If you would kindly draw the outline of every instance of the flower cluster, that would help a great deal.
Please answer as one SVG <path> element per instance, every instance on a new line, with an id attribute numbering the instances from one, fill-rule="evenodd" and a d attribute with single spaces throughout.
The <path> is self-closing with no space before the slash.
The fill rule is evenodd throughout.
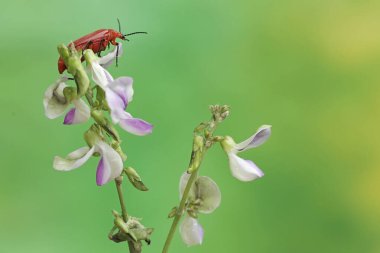
<path id="1" fill-rule="evenodd" d="M 199 223 L 197 219 L 198 217 L 198 213 L 209 214 L 213 212 L 220 205 L 221 199 L 221 193 L 218 186 L 211 178 L 204 176 L 199 176 L 195 181 L 190 190 L 188 197 L 188 204 L 186 208 L 187 214 L 185 218 L 182 222 L 180 229 L 180 233 L 183 240 L 188 246 L 194 245 L 202 244 L 204 232 L 202 227 Z M 179 186 L 180 190 L 180 198 L 182 198 L 183 193 L 191 175 L 186 172 L 181 177 Z"/>
<path id="2" fill-rule="evenodd" d="M 83 165 L 88 159 L 94 155 L 100 155 L 100 160 L 98 164 L 96 175 L 96 182 L 99 186 L 103 185 L 121 175 L 123 168 L 123 161 L 126 157 L 120 148 L 117 132 L 103 114 L 102 111 L 109 111 L 113 124 L 119 124 L 121 128 L 135 135 L 146 135 L 151 133 L 153 126 L 149 123 L 139 118 L 135 118 L 125 110 L 133 97 L 133 80 L 129 77 L 121 77 L 114 79 L 110 73 L 105 69 L 108 66 L 118 57 L 122 54 L 122 44 L 119 42 L 119 49 L 115 48 L 114 50 L 103 57 L 99 58 L 90 50 L 83 52 L 87 65 L 86 71 L 81 64 L 75 51 L 69 57 L 80 63 L 68 68 L 69 73 L 73 74 L 73 78 L 62 76 L 46 90 L 43 102 L 46 116 L 50 119 L 56 118 L 62 115 L 66 112 L 63 123 L 67 125 L 83 123 L 88 121 L 92 115 L 96 122 L 86 133 L 85 138 L 88 145 L 72 152 L 65 157 L 55 156 L 53 163 L 53 167 L 59 171 L 69 171 L 77 168 Z M 86 82 L 87 73 L 89 73 L 95 85 L 91 88 Z M 68 83 L 70 79 L 74 79 L 76 83 L 77 87 L 70 87 Z M 97 89 L 96 100 L 93 102 L 93 90 Z M 88 100 L 89 104 L 88 106 L 83 98 L 84 96 Z M 107 136 L 114 137 L 108 141 Z M 70 58 L 65 60 L 70 63 Z M 82 79 L 78 76 L 82 73 Z M 67 111 L 72 105 L 73 107 Z"/>
<path id="3" fill-rule="evenodd" d="M 194 174 L 195 178 L 194 182 L 190 182 L 191 187 L 186 197 L 187 198 L 185 208 L 187 214 L 180 227 L 180 232 L 183 242 L 189 246 L 202 244 L 204 234 L 204 230 L 198 221 L 198 213 L 210 214 L 220 205 L 221 199 L 221 193 L 216 183 L 211 178 Z M 250 160 L 245 160 L 236 155 L 237 153 L 260 146 L 268 139 L 271 134 L 271 126 L 267 125 L 262 125 L 257 131 L 257 132 L 246 140 L 238 144 L 229 136 L 213 138 L 219 140 L 222 147 L 229 159 L 230 170 L 233 176 L 241 181 L 251 181 L 263 177 L 264 173 Z M 179 186 L 180 190 L 180 197 L 182 200 L 185 189 L 189 183 L 189 180 L 192 174 L 187 172 L 185 172 L 181 177 Z M 197 173 L 196 171 L 192 173 Z"/>

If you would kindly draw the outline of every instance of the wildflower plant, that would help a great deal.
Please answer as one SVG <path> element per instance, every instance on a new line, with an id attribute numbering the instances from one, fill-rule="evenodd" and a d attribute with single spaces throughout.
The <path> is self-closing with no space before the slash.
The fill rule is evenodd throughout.
<path id="1" fill-rule="evenodd" d="M 173 208 L 167 217 L 174 219 L 168 235 L 162 252 L 167 253 L 171 242 L 177 227 L 182 217 L 185 216 L 180 226 L 180 234 L 184 243 L 190 246 L 203 244 L 204 231 L 198 220 L 199 213 L 209 214 L 219 207 L 221 200 L 221 193 L 217 184 L 211 178 L 204 176 L 199 176 L 199 169 L 207 150 L 219 142 L 222 148 L 228 156 L 230 169 L 233 176 L 241 181 L 252 181 L 265 175 L 252 161 L 241 158 L 236 154 L 251 148 L 256 148 L 265 142 L 271 134 L 271 126 L 265 124 L 259 128 L 256 133 L 246 140 L 237 145 L 231 136 L 215 136 L 214 133 L 219 123 L 225 120 L 231 111 L 227 105 L 222 106 L 216 105 L 210 107 L 212 116 L 210 121 L 202 123 L 194 129 L 193 137 L 193 145 L 190 162 L 188 168 L 181 177 L 179 187 L 180 197 L 180 201 L 179 205 Z"/>
<path id="2" fill-rule="evenodd" d="M 103 57 L 96 56 L 92 50 L 77 51 L 73 46 L 68 48 L 63 45 L 58 45 L 58 51 L 67 68 L 68 76 L 62 76 L 46 90 L 43 102 L 45 114 L 48 118 L 53 119 L 65 114 L 63 122 L 66 125 L 85 123 L 92 118 L 93 123 L 84 134 L 85 145 L 64 157 L 56 156 L 53 161 L 53 168 L 59 171 L 70 171 L 80 167 L 88 160 L 93 157 L 100 157 L 96 172 L 96 185 L 102 186 L 112 181 L 115 182 L 121 208 L 121 214 L 113 210 L 114 223 L 108 235 L 109 239 L 117 243 L 128 242 L 129 251 L 135 253 L 142 251 L 142 241 L 150 242 L 150 236 L 153 232 L 153 228 L 147 228 L 142 224 L 140 219 L 129 215 L 126 209 L 122 191 L 123 175 L 127 177 L 134 187 L 142 191 L 148 191 L 135 169 L 124 165 L 127 157 L 122 149 L 121 140 L 114 124 L 118 124 L 123 129 L 135 135 L 146 135 L 151 133 L 153 126 L 149 123 L 139 118 L 135 118 L 125 110 L 133 98 L 133 80 L 129 77 L 121 77 L 114 79 L 106 69 L 122 52 L 122 46 L 120 42 L 114 50 Z M 83 56 L 87 67 L 80 62 Z M 72 81 L 76 85 L 69 85 Z M 110 117 L 105 116 L 108 112 Z"/>
<path id="3" fill-rule="evenodd" d="M 93 157 L 99 160 L 96 171 L 96 185 L 102 186 L 112 181 L 115 183 L 120 204 L 121 214 L 113 209 L 113 225 L 108 235 L 109 239 L 116 243 L 127 242 L 130 253 L 142 253 L 143 240 L 149 245 L 153 228 L 145 227 L 139 218 L 133 217 L 127 212 L 123 195 L 122 186 L 125 175 L 134 187 L 142 191 L 148 190 L 135 169 L 125 165 L 127 157 L 122 148 L 122 142 L 115 125 L 132 134 L 142 136 L 152 133 L 153 126 L 146 121 L 133 116 L 125 110 L 133 100 L 133 79 L 126 76 L 115 78 L 105 69 L 122 54 L 122 46 L 120 42 L 113 51 L 102 57 L 96 56 L 92 50 L 77 51 L 73 46 L 67 47 L 63 45 L 58 45 L 58 51 L 66 66 L 68 75 L 59 77 L 57 81 L 48 87 L 44 95 L 43 103 L 46 116 L 50 119 L 54 119 L 64 115 L 63 124 L 68 125 L 84 123 L 92 119 L 92 124 L 84 133 L 84 146 L 73 151 L 64 157 L 58 156 L 54 157 L 53 164 L 54 169 L 58 171 L 70 171 L 80 167 Z M 189 246 L 203 244 L 204 230 L 198 220 L 199 214 L 212 214 L 221 204 L 221 192 L 218 185 L 210 177 L 200 176 L 199 170 L 206 153 L 213 145 L 219 143 L 227 155 L 231 172 L 234 177 L 241 181 L 253 181 L 265 175 L 252 161 L 241 158 L 237 154 L 248 149 L 259 147 L 271 136 L 271 126 L 265 124 L 259 128 L 256 133 L 243 142 L 237 144 L 232 137 L 215 135 L 216 127 L 228 117 L 231 109 L 227 106 L 214 105 L 210 107 L 212 116 L 209 121 L 200 123 L 194 130 L 192 151 L 189 166 L 180 178 L 179 189 L 180 202 L 178 206 L 174 207 L 169 214 L 169 218 L 173 218 L 173 222 L 165 242 L 163 253 L 167 253 L 173 237 L 179 224 L 179 231 L 183 241 Z M 82 58 L 85 62 L 85 66 L 81 63 Z M 179 222 L 184 215 L 183 222 Z"/>

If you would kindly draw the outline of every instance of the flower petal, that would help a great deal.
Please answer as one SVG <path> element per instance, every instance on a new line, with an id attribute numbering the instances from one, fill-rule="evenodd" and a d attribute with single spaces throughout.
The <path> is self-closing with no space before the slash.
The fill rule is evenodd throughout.
<path id="1" fill-rule="evenodd" d="M 95 61 L 93 61 L 90 65 L 89 67 L 92 74 L 92 78 L 96 84 L 100 86 L 103 89 L 105 89 L 109 83 L 113 82 L 113 78 L 110 73 L 97 62 Z"/>
<path id="2" fill-rule="evenodd" d="M 133 92 L 134 94 L 133 87 L 133 79 L 130 77 L 121 77 L 116 79 L 111 83 L 109 84 L 109 88 L 115 92 L 123 101 L 125 106 L 124 105 L 124 110 L 129 103 L 132 101 L 133 97 Z"/>
<path id="3" fill-rule="evenodd" d="M 190 174 L 185 171 L 182 175 L 180 179 L 179 190 L 180 195 L 180 199 L 182 199 L 183 192 L 184 192 L 188 181 L 190 178 L 191 174 Z M 195 199 L 195 187 L 193 186 L 190 191 L 188 196 L 190 201 L 194 201 Z"/>
<path id="4" fill-rule="evenodd" d="M 69 154 L 64 158 L 57 156 L 54 158 L 53 165 L 54 169 L 61 171 L 69 171 L 77 168 L 84 164 L 93 154 L 95 150 L 93 146 L 90 150 L 90 148 L 86 146 L 78 149 Z"/>
<path id="5" fill-rule="evenodd" d="M 202 177 L 198 177 L 195 183 L 196 193 L 196 198 L 201 200 L 201 202 L 198 210 L 202 213 L 208 214 L 213 212 L 220 205 L 221 201 L 221 193 L 217 184 L 210 178 L 205 176 L 200 176 Z"/>
<path id="6" fill-rule="evenodd" d="M 153 125 L 141 119 L 135 118 L 134 118 L 128 113 L 126 111 L 120 120 L 119 125 L 125 130 L 133 134 L 141 136 L 146 135 L 152 133 Z"/>
<path id="7" fill-rule="evenodd" d="M 109 53 L 105 55 L 99 59 L 99 63 L 102 67 L 106 68 L 110 65 L 112 64 L 116 57 L 116 56 L 121 57 L 123 53 L 122 45 L 123 44 L 119 42 L 118 46 L 115 46 L 113 50 Z M 119 50 L 117 50 L 117 47 L 119 47 Z M 117 54 L 118 52 L 118 56 Z"/>
<path id="8" fill-rule="evenodd" d="M 186 216 L 183 221 L 180 227 L 180 232 L 183 242 L 189 246 L 199 245 L 202 244 L 204 233 L 204 231 L 202 227 L 198 222 L 198 220 L 188 216 Z"/>
<path id="9" fill-rule="evenodd" d="M 240 143 L 235 146 L 235 149 L 239 152 L 252 148 L 255 148 L 261 145 L 262 144 L 270 137 L 271 133 L 271 126 L 269 125 L 263 125 L 258 129 L 256 133 L 246 140 Z"/>
<path id="10" fill-rule="evenodd" d="M 126 105 L 121 97 L 115 92 L 111 89 L 107 87 L 105 90 L 105 92 L 107 103 L 110 109 L 111 117 L 114 124 L 120 123 L 119 122 L 121 118 L 129 118 L 131 117 L 129 113 L 125 112 L 125 107 Z"/>
<path id="11" fill-rule="evenodd" d="M 72 108 L 66 115 L 64 120 L 64 124 L 77 124 L 85 122 L 90 118 L 90 109 L 86 103 L 81 99 L 77 100 L 74 100 L 73 103 L 75 107 L 76 108 Z"/>
<path id="12" fill-rule="evenodd" d="M 231 171 L 233 176 L 241 181 L 251 181 L 264 176 L 264 174 L 253 162 L 249 160 L 245 160 L 237 156 L 236 154 L 231 153 L 227 156 L 229 156 L 229 162 Z"/>
<path id="13" fill-rule="evenodd" d="M 55 82 L 55 83 L 49 86 L 44 95 L 43 103 L 45 111 L 45 114 L 47 118 L 52 119 L 56 118 L 63 114 L 66 109 L 68 106 L 68 104 L 63 94 L 63 89 L 67 86 L 65 82 L 66 80 L 67 82 L 67 77 L 63 77 L 59 79 Z"/>
<path id="14" fill-rule="evenodd" d="M 96 144 L 96 151 L 100 153 L 102 157 L 99 162 L 96 175 L 96 182 L 99 186 L 103 185 L 119 176 L 122 172 L 123 164 L 122 160 L 119 154 L 110 146 L 106 143 L 102 141 L 98 141 Z"/>

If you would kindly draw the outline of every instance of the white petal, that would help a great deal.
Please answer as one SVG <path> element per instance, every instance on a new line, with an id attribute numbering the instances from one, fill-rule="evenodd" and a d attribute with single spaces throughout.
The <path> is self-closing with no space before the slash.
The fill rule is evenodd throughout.
<path id="1" fill-rule="evenodd" d="M 97 85 L 98 85 L 103 89 L 105 89 L 109 83 L 113 82 L 113 78 L 109 72 L 101 66 L 100 65 L 98 62 L 94 61 L 89 66 L 92 74 L 92 78 Z"/>
<path id="2" fill-rule="evenodd" d="M 180 232 L 183 242 L 189 246 L 199 245 L 202 244 L 204 233 L 202 226 L 198 223 L 197 219 L 191 218 L 193 217 L 186 216 L 183 221 L 180 227 Z"/>
<path id="3" fill-rule="evenodd" d="M 241 181 L 251 181 L 264 176 L 264 174 L 253 162 L 249 160 L 245 160 L 237 156 L 236 154 L 232 153 L 228 154 L 230 166 L 231 171 L 233 176 Z"/>
<path id="4" fill-rule="evenodd" d="M 54 158 L 53 165 L 54 169 L 61 171 L 69 171 L 77 168 L 84 164 L 93 154 L 95 150 L 94 146 L 91 150 L 89 147 L 81 147 L 83 148 L 78 149 L 67 155 L 67 157 L 63 158 L 57 156 Z"/>
<path id="5" fill-rule="evenodd" d="M 118 94 L 108 87 L 107 86 L 105 90 L 106 100 L 108 105 L 110 109 L 111 115 L 112 120 L 114 124 L 117 124 L 120 120 L 122 118 L 127 118 L 131 116 L 129 114 L 125 112 L 125 104 L 123 100 Z"/>
<path id="6" fill-rule="evenodd" d="M 126 107 L 128 103 L 132 101 L 133 93 L 133 89 L 132 85 L 133 81 L 132 78 L 126 77 L 122 77 L 117 79 L 116 79 L 105 88 L 105 92 L 107 103 L 111 111 L 111 117 L 114 124 L 116 124 L 122 119 L 132 118 L 129 114 L 124 112 Z"/>
<path id="7" fill-rule="evenodd" d="M 261 145 L 262 144 L 270 137 L 271 133 L 271 126 L 269 125 L 263 125 L 258 129 L 256 133 L 246 140 L 240 143 L 235 146 L 235 149 L 240 152 L 251 148 L 255 148 Z"/>
<path id="8" fill-rule="evenodd" d="M 119 124 L 121 128 L 128 132 L 139 136 L 143 136 L 149 134 L 151 134 L 153 129 L 153 125 L 148 122 L 138 118 L 134 118 L 132 117 L 130 118 L 125 118 L 120 120 Z"/>
<path id="9" fill-rule="evenodd" d="M 133 85 L 133 79 L 130 77 L 121 77 L 116 79 L 111 83 L 109 84 L 109 88 L 114 91 L 114 92 L 120 96 L 125 104 L 125 108 L 127 105 L 127 104 L 131 102 L 133 98 L 133 92 L 134 94 Z"/>
<path id="10" fill-rule="evenodd" d="M 179 190 L 180 195 L 180 199 L 182 199 L 183 192 L 184 192 L 188 181 L 191 175 L 186 172 L 184 172 L 181 177 L 180 179 Z M 190 191 L 188 197 L 189 195 L 189 200 L 195 200 L 195 189 L 193 186 Z"/>
<path id="11" fill-rule="evenodd" d="M 62 79 L 57 80 L 57 82 L 49 86 L 44 95 L 43 104 L 44 104 L 45 114 L 49 119 L 53 119 L 58 117 L 63 114 L 66 109 L 68 106 L 68 104 L 63 94 L 63 89 L 67 86 L 65 82 L 68 79 L 65 77 L 60 78 Z"/>
<path id="12" fill-rule="evenodd" d="M 64 124 L 77 124 L 86 122 L 90 117 L 90 109 L 88 105 L 81 99 L 77 100 L 74 100 L 73 103 L 75 107 L 75 109 L 70 110 L 66 115 L 65 119 L 64 120 Z"/>
<path id="13" fill-rule="evenodd" d="M 96 176 L 96 181 L 99 186 L 103 185 L 121 175 L 123 167 L 123 163 L 121 158 L 119 154 L 109 145 L 102 141 L 98 141 L 95 146 L 96 146 L 96 151 L 100 153 L 102 157 L 99 163 Z"/>
<path id="14" fill-rule="evenodd" d="M 201 200 L 201 202 L 198 210 L 202 213 L 208 214 L 213 212 L 216 208 L 220 206 L 221 200 L 221 193 L 219 188 L 217 184 L 210 178 L 205 176 L 200 176 L 202 177 L 198 177 L 195 183 L 196 198 Z"/>
<path id="15" fill-rule="evenodd" d="M 119 49 L 117 53 L 117 46 L 115 46 L 113 50 L 109 53 L 105 55 L 99 59 L 99 64 L 105 68 L 112 64 L 116 57 L 118 52 L 118 57 L 121 57 L 123 53 L 122 45 L 119 41 Z"/>

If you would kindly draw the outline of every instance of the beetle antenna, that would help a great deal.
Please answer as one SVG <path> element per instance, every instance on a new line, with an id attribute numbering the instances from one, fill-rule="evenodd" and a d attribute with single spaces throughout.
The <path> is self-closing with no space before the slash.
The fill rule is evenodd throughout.
<path id="1" fill-rule="evenodd" d="M 121 26 L 119 18 L 117 18 L 118 25 L 119 31 L 120 34 L 121 32 Z"/>
<path id="2" fill-rule="evenodd" d="M 123 36 L 127 37 L 125 36 L 130 36 L 136 34 L 147 34 L 147 32 L 134 32 L 132 33 L 126 34 Z"/>

